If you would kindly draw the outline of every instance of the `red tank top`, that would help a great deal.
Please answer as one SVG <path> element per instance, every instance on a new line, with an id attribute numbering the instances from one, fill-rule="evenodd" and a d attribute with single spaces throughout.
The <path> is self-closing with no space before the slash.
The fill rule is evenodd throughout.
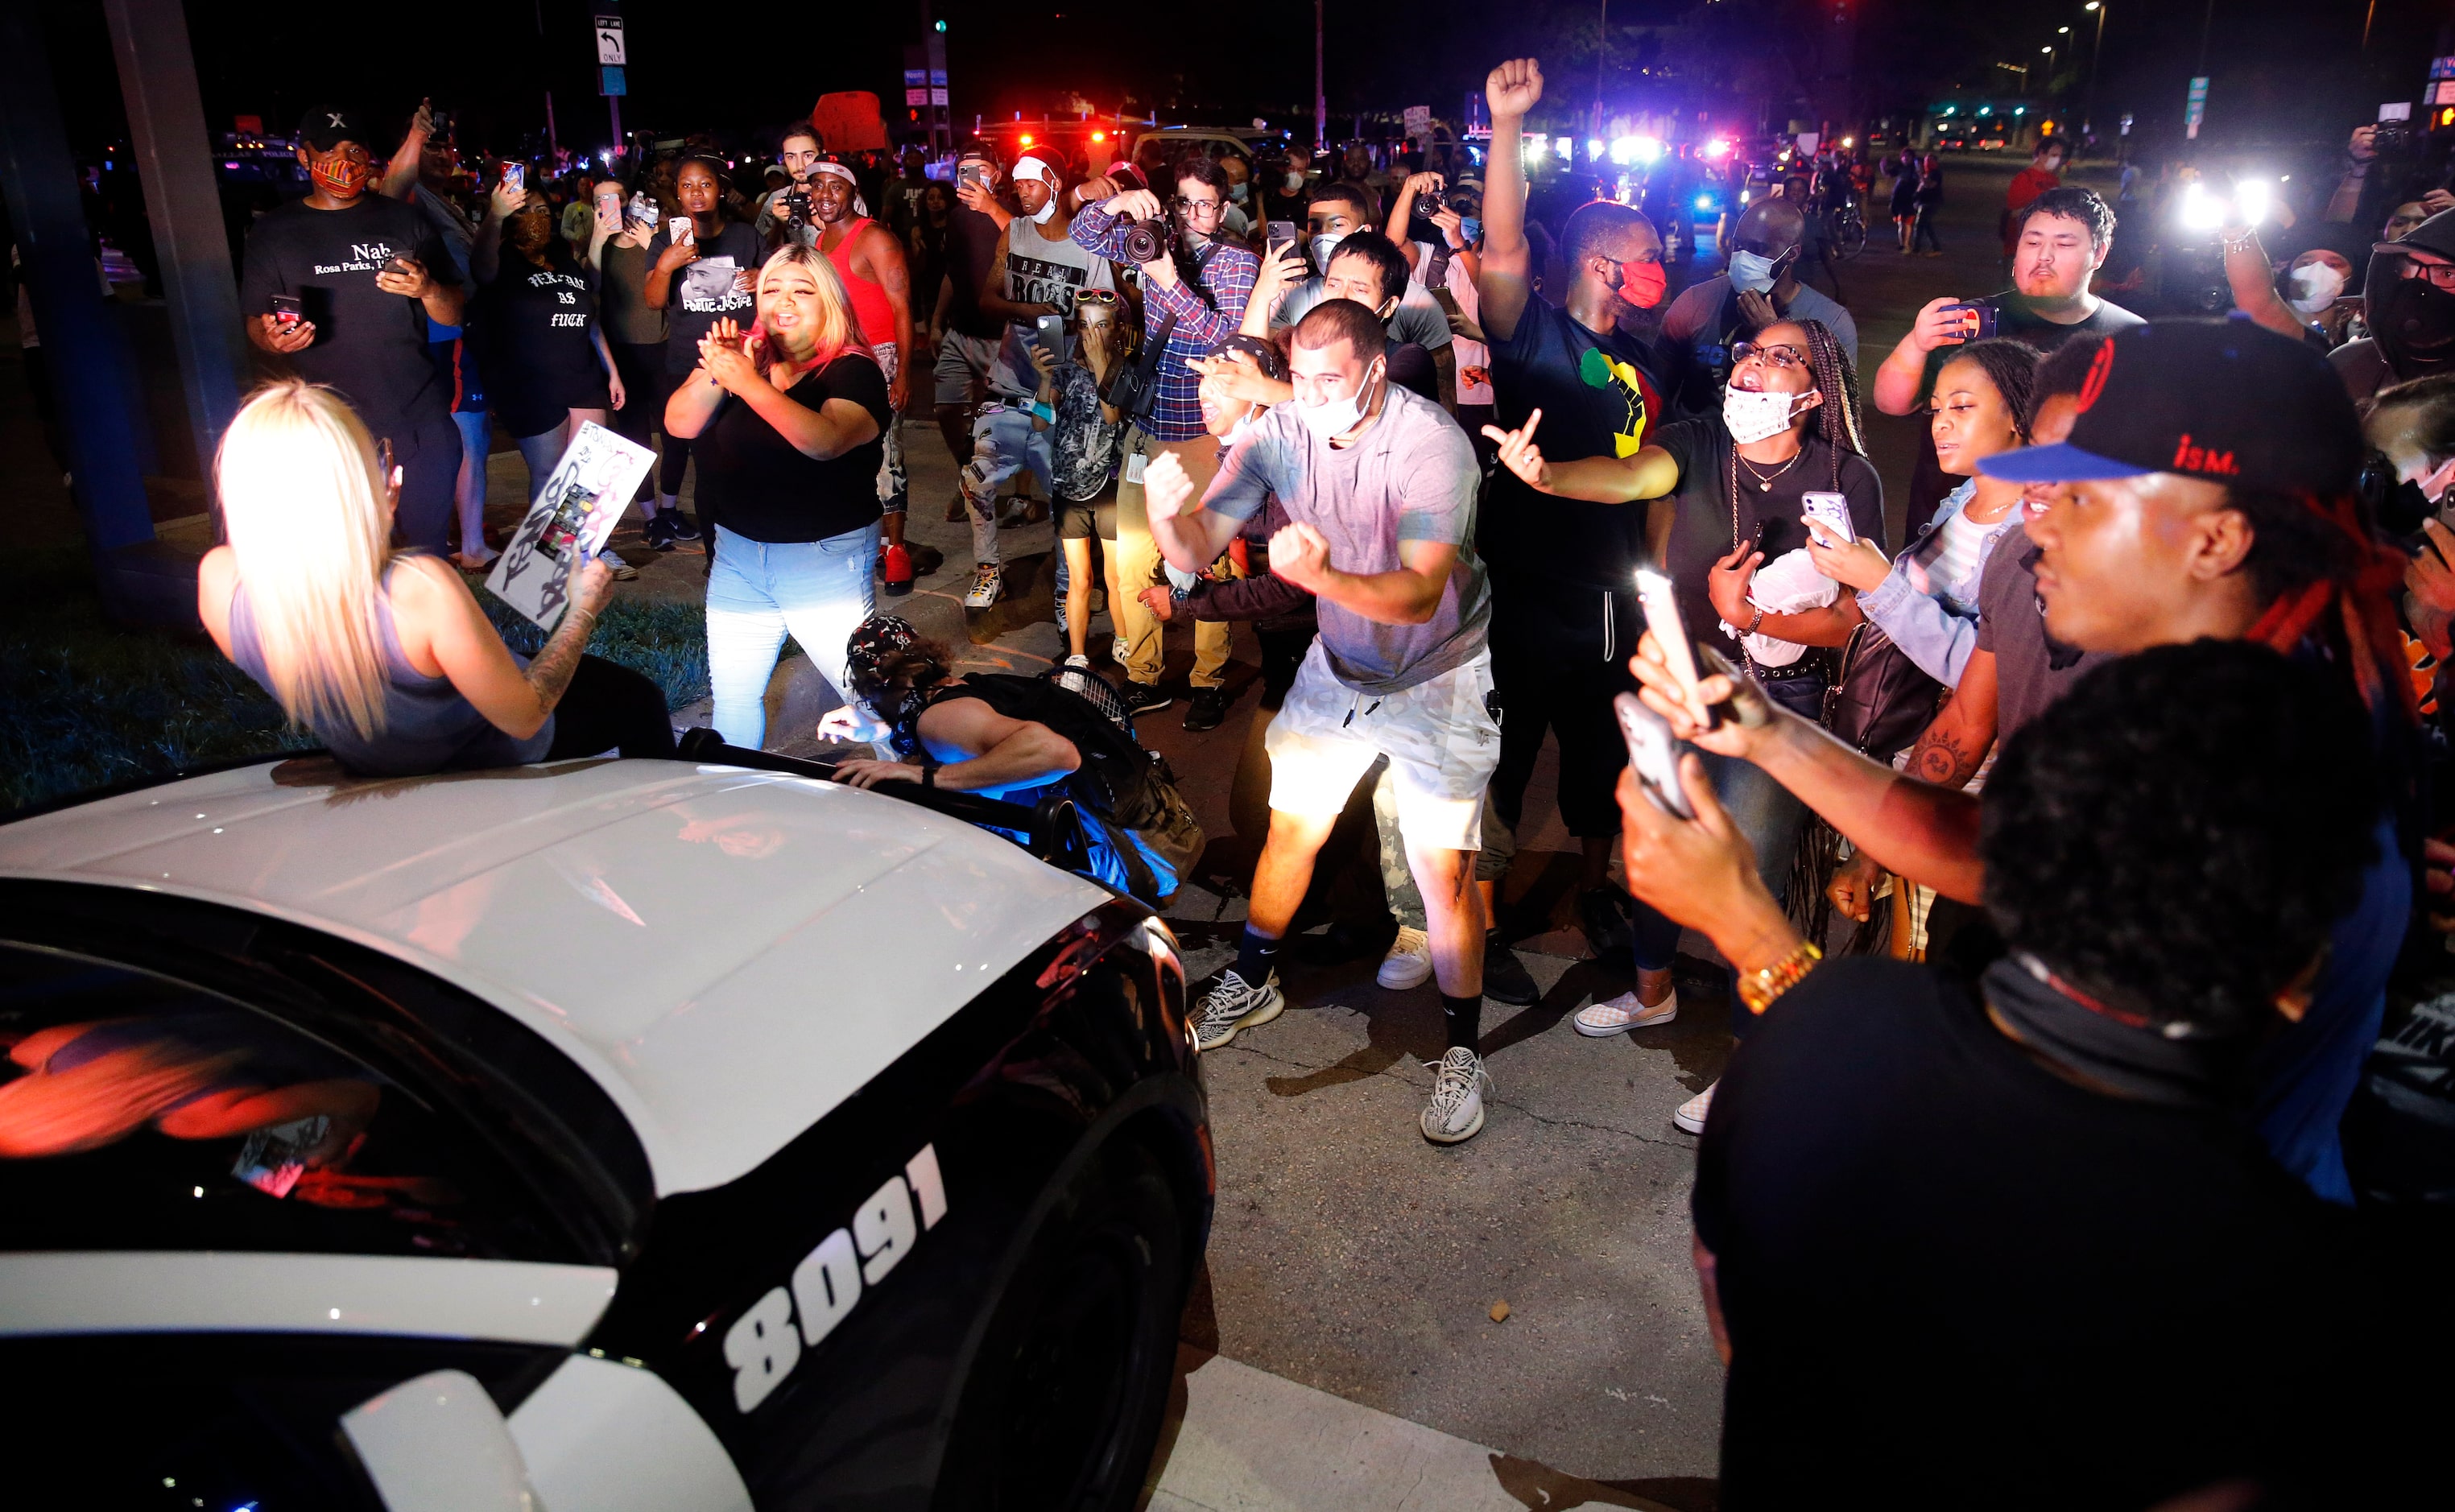
<path id="1" fill-rule="evenodd" d="M 842 238 L 826 254 L 848 290 L 864 340 L 872 346 L 891 344 L 897 340 L 897 330 L 891 303 L 883 285 L 856 274 L 851 264 L 851 250 L 862 230 L 875 223 L 867 218 L 857 218 L 847 223 Z"/>

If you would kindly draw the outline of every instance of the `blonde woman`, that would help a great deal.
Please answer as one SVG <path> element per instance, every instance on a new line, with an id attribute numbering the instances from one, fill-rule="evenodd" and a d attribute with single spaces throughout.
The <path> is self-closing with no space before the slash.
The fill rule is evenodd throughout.
<path id="1" fill-rule="evenodd" d="M 718 521 L 716 559 L 706 593 L 707 634 L 716 726 L 728 743 L 757 748 L 764 742 L 764 693 L 788 629 L 839 691 L 844 691 L 847 639 L 872 611 L 882 510 L 875 482 L 891 413 L 885 377 L 862 333 L 845 288 L 825 254 L 809 246 L 787 245 L 767 257 L 757 281 L 756 325 L 746 333 L 724 317 L 699 342 L 700 365 L 669 397 L 664 418 L 668 434 L 687 439 L 699 461 L 700 508 Z"/>
<path id="2" fill-rule="evenodd" d="M 388 476 L 361 420 L 333 390 L 289 380 L 263 388 L 238 413 L 218 449 L 215 476 L 229 539 L 199 565 L 199 613 L 219 649 L 269 691 L 294 721 L 314 732 L 343 765 L 366 776 L 400 776 L 593 755 L 618 746 L 625 756 L 672 756 L 675 749 L 661 692 L 639 674 L 581 654 L 612 585 L 609 568 L 592 557 L 572 575 L 570 611 L 532 661 L 509 652 L 457 572 L 438 557 L 391 549 L 398 470 Z"/>

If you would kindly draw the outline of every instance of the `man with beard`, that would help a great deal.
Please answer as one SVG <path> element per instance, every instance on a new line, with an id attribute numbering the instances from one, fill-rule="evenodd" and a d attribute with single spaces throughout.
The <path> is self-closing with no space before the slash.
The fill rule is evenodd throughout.
<path id="1" fill-rule="evenodd" d="M 2077 334 L 2109 336 L 2145 324 L 2141 317 L 2094 294 L 2089 284 L 2111 248 L 2116 223 L 2113 212 L 2094 191 L 2057 187 L 2037 195 L 2018 212 L 2013 259 L 2014 289 L 1978 302 L 1997 311 L 1998 334 L 2049 353 Z M 1868 389 L 1876 408 L 1886 414 L 1907 415 L 1926 408 L 1936 376 L 1955 347 L 1977 335 L 1964 301 L 1949 295 L 1923 305 L 1911 330 L 1873 373 Z M 1914 538 L 1956 482 L 1940 471 L 1930 436 L 1922 426 L 1920 448 L 1908 499 L 1906 533 Z"/>
<path id="2" fill-rule="evenodd" d="M 252 227 L 246 245 L 240 292 L 250 341 L 261 350 L 288 357 L 300 377 L 339 390 L 377 439 L 388 442 L 401 478 L 396 507 L 397 533 L 409 546 L 444 554 L 462 453 L 460 433 L 452 417 L 452 386 L 429 354 L 430 326 L 458 327 L 468 293 L 439 235 L 414 206 L 375 193 L 367 131 L 351 111 L 319 108 L 306 113 L 295 152 L 314 185 L 309 195 L 266 213 Z M 296 299 L 297 320 L 272 312 L 275 295 Z"/>
<path id="3" fill-rule="evenodd" d="M 1843 305 L 1799 281 L 1796 272 L 1807 227 L 1802 210 L 1786 199 L 1765 198 L 1751 204 L 1735 226 L 1727 272 L 1692 285 L 1674 299 L 1664 313 L 1660 350 L 1671 372 L 1664 384 L 1675 417 L 1687 418 L 1717 412 L 1732 364 L 1730 347 L 1781 319 L 1817 319 L 1832 331 L 1855 371 L 1859 357 L 1855 319 Z"/>
<path id="4" fill-rule="evenodd" d="M 902 244 L 887 229 L 869 218 L 851 168 L 831 159 L 813 163 L 806 180 L 819 232 L 818 244 L 841 276 L 850 295 L 862 333 L 887 380 L 891 409 L 899 417 L 909 401 L 909 379 L 901 363 L 902 354 L 915 350 L 907 271 Z M 878 479 L 887 562 L 908 554 L 903 543 L 908 490 L 899 426 L 890 422 L 883 433 L 883 454 Z M 909 591 L 911 576 L 888 571 L 887 590 L 891 595 Z M 787 150 L 814 142 L 805 131 L 786 138 Z"/>
<path id="5" fill-rule="evenodd" d="M 2430 216 L 2401 240 L 2378 243 L 2372 250 L 2363 293 L 2364 318 L 2372 334 L 2336 349 L 2328 357 L 2363 413 L 2383 387 L 2455 369 L 2455 210 Z"/>

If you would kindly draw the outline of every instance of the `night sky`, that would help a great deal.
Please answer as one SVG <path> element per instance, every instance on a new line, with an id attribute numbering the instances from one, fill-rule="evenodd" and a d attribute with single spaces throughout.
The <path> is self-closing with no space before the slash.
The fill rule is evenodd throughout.
<path id="1" fill-rule="evenodd" d="M 461 116 L 463 144 L 507 148 L 542 128 L 549 89 L 565 144 L 606 141 L 586 0 L 299 7 L 190 0 L 187 9 L 211 125 L 252 112 L 285 130 L 308 104 L 330 97 L 367 110 L 389 133 L 424 94 Z M 935 0 L 945 21 L 957 120 L 1041 111 L 1070 91 L 1100 108 L 1157 109 L 1164 119 L 1303 125 L 1309 112 L 1312 6 L 1296 0 L 1206 8 L 1102 0 Z M 711 6 L 703 0 L 628 0 L 631 71 L 624 124 L 672 133 L 709 128 L 748 140 L 806 111 L 823 91 L 870 89 L 900 121 L 902 47 L 922 34 L 919 4 Z M 2379 0 L 2369 50 L 2359 47 L 2364 0 L 2212 0 L 2210 139 L 2327 139 L 2374 115 L 2379 100 L 2414 98 L 2445 10 L 2429 0 Z M 1331 133 L 1354 111 L 1425 104 L 1448 117 L 1498 57 L 1530 50 L 1544 59 L 1554 100 L 1583 106 L 1594 97 L 1596 5 L 1548 0 L 1419 0 L 1408 6 L 1328 0 Z M 1775 126 L 1803 106 L 1779 97 L 1810 72 L 1836 0 L 1613 0 L 1608 99 L 1633 109 L 1684 102 L 1728 122 L 1765 107 Z M 2077 0 L 1975 6 L 1962 0 L 1836 0 L 1856 15 L 1856 95 L 1868 114 L 1913 111 L 1958 87 L 2014 91 L 1996 61 L 2039 64 L 2058 25 L 2093 26 Z M 2179 121 L 2186 78 L 2198 69 L 2202 4 L 2112 0 L 2096 111 L 2101 133 L 2124 109 L 2151 127 Z M 73 137 L 88 153 L 125 130 L 96 0 L 48 0 L 42 8 Z M 1235 33 L 1188 33 L 1179 23 L 1193 14 L 1233 19 Z M 2085 64 L 2085 44 L 2060 60 Z"/>

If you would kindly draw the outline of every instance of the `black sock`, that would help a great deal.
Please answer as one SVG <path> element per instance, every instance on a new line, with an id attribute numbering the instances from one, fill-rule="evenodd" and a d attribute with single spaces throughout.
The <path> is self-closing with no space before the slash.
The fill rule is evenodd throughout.
<path id="1" fill-rule="evenodd" d="M 1258 988 L 1268 980 L 1282 944 L 1282 939 L 1259 935 L 1248 924 L 1243 932 L 1233 970 L 1249 986 Z"/>
<path id="2" fill-rule="evenodd" d="M 1445 992 L 1440 994 L 1447 1038 L 1447 1048 L 1466 1048 L 1479 1052 L 1481 996 L 1452 997 Z"/>

